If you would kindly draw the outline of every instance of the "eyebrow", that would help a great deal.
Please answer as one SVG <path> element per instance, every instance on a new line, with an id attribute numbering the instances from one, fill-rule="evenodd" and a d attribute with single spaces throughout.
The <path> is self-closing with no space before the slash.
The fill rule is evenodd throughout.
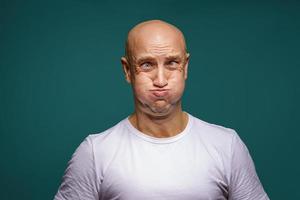
<path id="1" fill-rule="evenodd" d="M 154 58 L 150 56 L 143 56 L 139 58 L 135 61 L 138 63 L 141 63 L 147 61 L 154 60 Z"/>
<path id="2" fill-rule="evenodd" d="M 136 60 L 137 63 L 141 63 L 142 62 L 155 60 L 155 58 L 151 56 L 143 56 L 137 59 Z M 173 54 L 175 55 L 170 55 L 166 56 L 166 60 L 181 59 L 182 59 L 182 56 L 179 54 Z"/>
<path id="3" fill-rule="evenodd" d="M 176 55 L 171 55 L 166 57 L 167 60 L 182 59 L 182 56 L 179 54 L 174 54 Z"/>

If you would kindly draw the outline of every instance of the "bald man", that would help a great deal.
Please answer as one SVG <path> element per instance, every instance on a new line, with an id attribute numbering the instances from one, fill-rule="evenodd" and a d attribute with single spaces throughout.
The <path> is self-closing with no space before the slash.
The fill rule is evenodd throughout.
<path id="1" fill-rule="evenodd" d="M 246 147 L 234 130 L 205 122 L 182 110 L 181 99 L 188 74 L 189 55 L 186 50 L 185 40 L 181 31 L 171 24 L 158 20 L 151 20 L 136 25 L 128 34 L 125 55 L 121 60 L 126 80 L 132 87 L 135 109 L 132 114 L 111 128 L 101 133 L 89 135 L 76 150 L 68 164 L 62 183 L 55 197 L 56 200 L 74 199 L 95 200 L 137 200 L 141 199 L 146 200 L 210 200 L 265 200 L 269 199 L 262 186 L 256 173 L 252 159 Z"/>

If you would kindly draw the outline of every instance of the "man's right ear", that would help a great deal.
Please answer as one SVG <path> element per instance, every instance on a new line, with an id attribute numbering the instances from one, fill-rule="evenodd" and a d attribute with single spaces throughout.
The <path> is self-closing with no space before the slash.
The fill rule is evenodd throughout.
<path id="1" fill-rule="evenodd" d="M 121 62 L 122 66 L 126 81 L 129 83 L 131 83 L 131 72 L 129 63 L 126 57 L 121 57 Z"/>

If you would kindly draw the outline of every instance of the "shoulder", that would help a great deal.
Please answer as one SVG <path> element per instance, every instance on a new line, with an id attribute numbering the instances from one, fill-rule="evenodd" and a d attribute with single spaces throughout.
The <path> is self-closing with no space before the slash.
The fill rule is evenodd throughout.
<path id="1" fill-rule="evenodd" d="M 117 124 L 110 128 L 102 132 L 98 133 L 91 134 L 84 138 L 84 139 L 80 144 L 75 151 L 72 156 L 72 159 L 84 160 L 82 161 L 86 163 L 86 159 L 90 159 L 90 160 L 94 159 L 95 154 L 97 154 L 102 151 L 106 152 L 111 148 L 118 138 L 118 136 L 122 135 L 122 128 L 124 121 L 123 123 L 124 119 Z"/>
<path id="2" fill-rule="evenodd" d="M 117 139 L 121 137 L 124 132 L 126 132 L 126 124 L 127 118 L 125 118 L 113 126 L 109 128 L 104 131 L 96 133 L 91 133 L 86 139 L 90 141 L 91 143 L 96 144 L 101 143 L 105 143 L 108 141 Z"/>
<path id="3" fill-rule="evenodd" d="M 129 137 L 127 133 L 128 131 L 126 123 L 127 123 L 127 118 L 126 118 L 117 123 L 117 124 L 102 132 L 96 133 L 91 134 L 86 137 L 84 142 L 87 142 L 95 155 L 102 157 L 109 157 L 111 153 L 114 153 L 118 148 L 122 142 L 126 141 L 125 137 Z"/>
<path id="4" fill-rule="evenodd" d="M 225 146 L 229 148 L 236 137 L 238 137 L 237 133 L 234 129 L 219 125 L 207 122 L 191 115 L 189 116 L 191 117 L 193 122 L 191 131 L 193 132 L 195 136 L 201 138 L 201 140 L 205 143 L 210 144 L 216 147 L 225 147 Z"/>

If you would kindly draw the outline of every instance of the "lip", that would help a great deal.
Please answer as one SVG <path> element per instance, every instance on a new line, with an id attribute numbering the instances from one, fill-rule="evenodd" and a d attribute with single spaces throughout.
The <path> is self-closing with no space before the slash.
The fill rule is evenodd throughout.
<path id="1" fill-rule="evenodd" d="M 168 89 L 152 89 L 154 90 L 150 90 L 153 95 L 157 97 L 163 97 L 167 95 L 168 93 Z"/>

